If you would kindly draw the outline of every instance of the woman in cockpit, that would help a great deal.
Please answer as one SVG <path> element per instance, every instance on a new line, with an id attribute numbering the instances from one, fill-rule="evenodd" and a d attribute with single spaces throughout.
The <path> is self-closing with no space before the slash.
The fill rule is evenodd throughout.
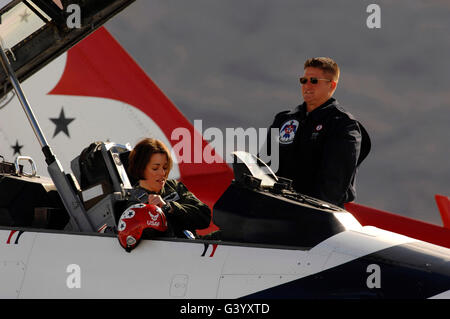
<path id="1" fill-rule="evenodd" d="M 203 229 L 209 226 L 211 219 L 211 212 L 209 207 L 194 196 L 183 183 L 172 179 L 167 179 L 173 164 L 170 152 L 163 142 L 159 140 L 151 138 L 145 138 L 136 145 L 129 155 L 128 172 L 131 176 L 139 180 L 133 196 L 128 203 L 128 206 L 134 203 L 143 203 L 156 205 L 161 208 L 167 219 L 169 230 L 166 232 L 174 236 L 184 238 L 188 237 L 187 230 L 194 234 L 196 229 Z"/>

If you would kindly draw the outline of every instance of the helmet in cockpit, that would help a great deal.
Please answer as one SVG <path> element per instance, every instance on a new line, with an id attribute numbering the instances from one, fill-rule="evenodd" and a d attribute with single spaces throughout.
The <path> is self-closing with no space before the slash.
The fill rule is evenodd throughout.
<path id="1" fill-rule="evenodd" d="M 131 206 L 124 211 L 121 216 L 118 223 L 118 238 L 121 245 L 128 253 L 135 248 L 139 243 L 145 230 L 148 233 L 153 233 L 158 234 L 166 231 L 168 227 L 166 217 L 163 211 L 158 206 L 140 203 Z"/>

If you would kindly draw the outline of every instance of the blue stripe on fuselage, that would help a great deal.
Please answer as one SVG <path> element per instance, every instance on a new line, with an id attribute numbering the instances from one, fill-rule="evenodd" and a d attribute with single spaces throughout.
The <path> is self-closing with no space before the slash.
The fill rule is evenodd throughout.
<path id="1" fill-rule="evenodd" d="M 415 298 L 429 298 L 450 289 L 450 256 L 444 252 L 440 253 L 440 248 L 430 244 L 418 242 L 391 247 L 351 261 L 336 267 L 290 282 L 248 295 L 242 298 L 271 298 L 280 299 L 292 298 L 323 299 L 354 298 L 391 298 L 395 299 L 404 298 L 410 299 Z M 368 265 L 379 265 L 379 280 L 380 288 L 368 288 L 368 277 L 378 275 L 368 270 Z"/>

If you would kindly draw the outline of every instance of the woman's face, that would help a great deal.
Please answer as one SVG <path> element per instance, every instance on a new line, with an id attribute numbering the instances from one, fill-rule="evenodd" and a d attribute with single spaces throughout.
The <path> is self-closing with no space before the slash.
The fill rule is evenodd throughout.
<path id="1" fill-rule="evenodd" d="M 145 179 L 140 181 L 140 185 L 145 188 L 151 191 L 159 192 L 163 188 L 167 178 L 168 172 L 169 174 L 168 167 L 169 167 L 168 162 L 167 156 L 165 154 L 157 153 L 152 155 L 145 169 L 144 174 Z"/>

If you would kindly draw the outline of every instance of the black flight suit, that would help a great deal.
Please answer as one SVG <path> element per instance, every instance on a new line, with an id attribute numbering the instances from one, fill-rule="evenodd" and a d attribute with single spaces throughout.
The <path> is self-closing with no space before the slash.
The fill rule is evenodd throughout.
<path id="1" fill-rule="evenodd" d="M 270 128 L 276 128 L 280 129 L 279 148 L 279 170 L 275 173 L 279 176 L 293 180 L 293 187 L 297 192 L 317 198 L 342 207 L 344 203 L 353 201 L 356 196 L 354 181 L 357 167 L 370 151 L 370 139 L 365 129 L 352 115 L 341 108 L 336 99 L 332 98 L 308 114 L 307 115 L 305 102 L 292 111 L 285 111 L 277 114 L 273 123 Z M 270 130 L 267 142 L 270 146 Z"/>
<path id="2" fill-rule="evenodd" d="M 134 204 L 139 203 L 148 203 L 148 194 L 157 194 L 161 196 L 161 198 L 173 208 L 173 213 L 165 213 L 168 223 L 168 229 L 165 233 L 166 236 L 173 236 L 183 238 L 187 237 L 183 234 L 183 230 L 190 230 L 197 238 L 195 230 L 207 228 L 209 226 L 211 219 L 211 211 L 209 207 L 194 196 L 183 183 L 175 180 L 167 180 L 163 188 L 160 193 L 152 192 L 139 186 L 136 187 L 131 193 L 131 197 L 126 204 L 122 206 L 124 210 Z"/>

